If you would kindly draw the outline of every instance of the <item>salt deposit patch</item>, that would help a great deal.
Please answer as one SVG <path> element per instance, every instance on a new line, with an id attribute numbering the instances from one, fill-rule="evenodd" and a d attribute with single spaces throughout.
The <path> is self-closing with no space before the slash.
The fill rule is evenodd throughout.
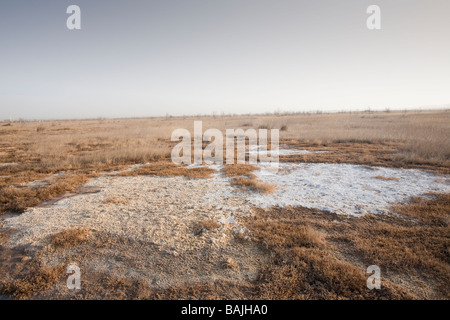
<path id="1" fill-rule="evenodd" d="M 401 169 L 381 167 L 370 167 L 358 165 L 346 164 L 311 163 L 281 163 L 277 166 L 262 162 L 257 164 L 261 169 L 253 172 L 261 181 L 278 186 L 274 194 L 243 193 L 243 195 L 249 203 L 261 207 L 282 206 L 301 206 L 311 208 L 316 208 L 340 214 L 361 215 L 367 213 L 385 213 L 389 211 L 392 204 L 403 202 L 414 196 L 423 196 L 430 192 L 445 193 L 450 192 L 450 177 L 430 173 L 416 169 Z M 204 200 L 215 201 L 228 198 L 230 195 L 229 191 L 206 196 Z M 218 173 L 213 175 L 215 180 L 221 183 L 231 180 Z M 206 166 L 220 171 L 224 166 L 215 165 Z"/>
<path id="2" fill-rule="evenodd" d="M 30 208 L 19 216 L 5 220 L 4 227 L 18 230 L 9 240 L 10 246 L 25 245 L 40 246 L 46 242 L 49 235 L 72 228 L 85 228 L 129 238 L 134 241 L 151 242 L 168 252 L 183 252 L 205 243 L 208 239 L 195 237 L 190 230 L 195 221 L 212 218 L 227 225 L 237 225 L 240 217 L 251 215 L 251 207 L 245 203 L 245 198 L 232 187 L 227 179 L 220 177 L 209 179 L 188 179 L 181 177 L 158 177 L 152 176 L 118 177 L 105 176 L 93 179 L 83 187 L 88 188 L 98 188 L 100 193 L 84 194 L 61 200 L 48 207 Z M 110 198 L 123 200 L 122 204 L 107 204 Z M 232 230 L 222 230 L 228 235 Z"/>
<path id="3" fill-rule="evenodd" d="M 343 214 L 360 215 L 366 213 L 381 213 L 388 212 L 391 204 L 407 200 L 409 197 L 423 195 L 429 192 L 450 192 L 450 186 L 447 180 L 430 173 L 414 169 L 398 169 L 378 167 L 375 171 L 358 165 L 344 164 L 303 163 L 299 164 L 280 164 L 280 170 L 276 172 L 264 169 L 253 172 L 263 181 L 278 186 L 275 193 L 269 195 L 249 194 L 248 199 L 252 204 L 263 207 L 278 206 L 301 206 L 325 210 Z M 380 177 L 395 178 L 390 180 L 379 179 Z"/>

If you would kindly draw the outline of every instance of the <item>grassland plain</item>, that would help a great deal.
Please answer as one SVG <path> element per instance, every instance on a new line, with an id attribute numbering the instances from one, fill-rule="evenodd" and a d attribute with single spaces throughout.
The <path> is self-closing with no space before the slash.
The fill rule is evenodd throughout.
<path id="1" fill-rule="evenodd" d="M 128 237 L 114 233 L 105 233 L 100 229 L 71 226 L 51 234 L 32 249 L 26 245 L 11 247 L 8 243 L 20 231 L 3 227 L 0 232 L 0 291 L 4 296 L 24 299 L 39 298 L 143 299 L 147 298 L 246 299 L 378 299 L 450 298 L 449 285 L 450 268 L 448 251 L 450 202 L 449 194 L 435 194 L 427 198 L 415 198 L 392 207 L 392 214 L 354 217 L 304 207 L 264 208 L 250 207 L 237 195 L 235 211 L 246 211 L 239 219 L 239 226 L 249 232 L 239 232 L 218 221 L 228 221 L 229 216 L 206 214 L 216 209 L 207 205 L 197 207 L 194 201 L 192 212 L 205 212 L 176 220 L 159 220 L 180 231 L 180 239 L 189 239 L 192 250 L 185 246 L 180 252 L 154 249 L 159 239 Z M 227 166 L 221 171 L 203 167 L 194 168 L 174 165 L 170 160 L 170 152 L 176 142 L 170 141 L 171 131 L 184 127 L 192 132 L 194 120 L 203 120 L 203 129 L 255 128 L 280 129 L 280 143 L 284 148 L 313 151 L 329 151 L 280 156 L 280 162 L 299 163 L 348 163 L 362 165 L 369 169 L 378 166 L 396 168 L 415 168 L 441 175 L 444 182 L 450 171 L 450 110 L 431 111 L 338 113 L 330 114 L 284 114 L 150 118 L 140 119 L 105 119 L 28 122 L 0 122 L 0 224 L 5 224 L 4 219 L 14 217 L 31 208 L 48 206 L 60 199 L 75 195 L 97 194 L 98 189 L 86 187 L 86 183 L 107 176 L 116 179 L 137 179 L 141 176 L 155 177 L 162 184 L 166 176 L 178 179 L 181 190 L 204 190 L 212 174 L 218 174 L 231 179 L 230 189 L 237 188 L 242 192 L 273 192 L 275 187 L 258 180 L 255 173 L 259 168 L 248 166 Z M 82 291 L 70 292 L 65 287 L 65 267 L 71 260 L 92 268 L 83 278 L 84 285 Z M 123 194 L 111 194 L 102 200 L 97 209 L 112 213 L 121 208 L 129 208 L 136 199 Z M 365 268 L 372 263 L 382 268 L 383 286 L 380 290 L 367 290 Z M 137 275 L 127 272 L 127 267 L 139 269 L 138 261 L 150 268 L 155 276 L 149 284 L 148 274 Z M 138 251 L 131 250 L 128 256 L 107 260 L 120 252 L 125 252 L 139 244 L 148 259 L 142 260 Z M 211 244 L 207 241 L 225 232 L 228 240 Z M 117 272 L 108 272 L 112 265 L 121 259 L 126 261 Z M 174 202 L 169 198 L 161 203 L 161 213 Z M 154 201 L 166 196 L 155 186 Z M 390 181 L 393 177 L 377 176 L 377 180 Z M 177 266 L 161 271 L 166 262 Z M 106 267 L 94 268 L 96 261 Z M 166 281 L 172 275 L 177 281 Z"/>

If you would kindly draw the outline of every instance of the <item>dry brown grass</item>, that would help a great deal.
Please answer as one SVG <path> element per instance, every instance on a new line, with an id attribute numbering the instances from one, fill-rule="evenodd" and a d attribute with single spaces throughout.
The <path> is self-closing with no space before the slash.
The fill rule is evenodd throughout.
<path id="1" fill-rule="evenodd" d="M 105 203 L 108 204 L 126 204 L 127 202 L 127 200 L 122 198 L 116 197 L 110 197 L 106 199 L 105 198 Z"/>
<path id="2" fill-rule="evenodd" d="M 275 192 L 276 186 L 269 184 L 263 182 L 259 180 L 246 178 L 242 177 L 235 177 L 237 178 L 233 178 L 231 184 L 235 186 L 239 186 L 241 189 L 246 190 L 267 194 Z"/>
<path id="3" fill-rule="evenodd" d="M 429 194 L 433 199 L 427 199 L 420 197 L 413 197 L 408 204 L 401 204 L 393 206 L 393 209 L 397 212 L 403 215 L 419 219 L 425 223 L 436 226 L 445 227 L 449 225 L 450 221 L 450 194 Z"/>
<path id="4" fill-rule="evenodd" d="M 167 177 L 184 176 L 190 178 L 209 178 L 216 170 L 209 168 L 205 167 L 201 167 L 187 168 L 173 163 L 168 161 L 163 162 L 157 162 L 146 165 L 134 170 L 123 172 L 118 175 L 123 176 L 149 175 L 162 176 L 169 176 Z"/>
<path id="5" fill-rule="evenodd" d="M 73 247 L 79 245 L 88 241 L 90 230 L 83 228 L 75 228 L 73 229 L 68 229 L 58 233 L 51 236 L 51 244 L 56 247 L 64 247 L 62 248 Z"/>
<path id="6" fill-rule="evenodd" d="M 378 142 L 351 142 L 339 143 L 333 142 L 327 143 L 321 146 L 311 146 L 309 142 L 285 141 L 283 143 L 290 144 L 290 148 L 306 149 L 312 151 L 329 151 L 325 153 L 316 153 L 285 156 L 280 156 L 280 162 L 325 163 L 345 163 L 358 164 L 364 166 L 368 169 L 377 170 L 372 166 L 377 166 L 399 168 L 417 168 L 437 173 L 450 174 L 450 163 L 446 162 L 418 161 L 406 161 L 399 156 L 399 151 L 405 143 L 388 141 Z"/>
<path id="7" fill-rule="evenodd" d="M 450 157 L 450 148 L 448 142 L 450 127 L 450 111 L 446 111 L 400 112 L 350 113 L 305 115 L 285 117 L 281 116 L 272 118 L 271 123 L 284 121 L 289 127 L 289 131 L 280 133 L 283 140 L 291 139 L 308 143 L 319 141 L 326 144 L 335 143 L 377 143 L 390 141 L 399 144 L 391 158 L 413 164 L 424 164 L 448 166 Z"/>
<path id="8" fill-rule="evenodd" d="M 88 175 L 82 174 L 73 175 L 71 174 L 67 174 L 59 177 L 48 186 L 38 188 L 26 187 L 3 186 L 0 190 L 0 213 L 9 212 L 21 212 L 30 207 L 36 206 L 43 201 L 51 199 L 64 193 L 70 191 L 74 191 L 83 184 L 88 181 Z"/>
<path id="9" fill-rule="evenodd" d="M 448 225 L 450 214 L 450 196 L 445 194 L 430 200 L 414 198 L 411 203 L 394 207 L 400 215 L 367 215 L 360 218 L 336 215 L 314 209 L 298 208 L 288 208 L 258 209 L 254 218 L 248 222 L 248 226 L 253 233 L 254 239 L 266 249 L 272 258 L 263 271 L 257 296 L 262 298 L 279 299 L 448 299 L 450 295 L 448 287 L 450 280 L 450 271 L 448 245 L 449 232 Z M 382 273 L 382 289 L 370 291 L 365 285 L 366 278 L 365 269 L 372 264 L 379 265 Z"/>
<path id="10" fill-rule="evenodd" d="M 51 267 L 43 265 L 39 262 L 39 258 L 28 255 L 27 251 L 23 248 L 17 248 L 11 249 L 3 246 L 3 243 L 0 247 L 0 275 L 0 294 L 4 295 L 8 298 L 19 299 L 30 299 L 35 294 L 43 291 L 53 286 L 56 282 L 61 280 L 64 275 L 65 270 L 63 265 L 59 265 L 55 267 Z"/>
<path id="11" fill-rule="evenodd" d="M 373 177 L 380 180 L 389 181 L 398 181 L 401 179 L 394 177 L 387 177 L 378 175 L 378 176 Z"/>
<path id="12" fill-rule="evenodd" d="M 450 111 L 351 113 L 318 114 L 257 115 L 251 116 L 196 117 L 96 120 L 28 122 L 13 123 L 9 126 L 0 126 L 0 134 L 2 141 L 0 148 L 0 162 L 32 163 L 42 168 L 62 170 L 70 166 L 77 168 L 97 167 L 101 165 L 117 165 L 156 160 L 169 157 L 173 143 L 169 141 L 171 133 L 176 128 L 186 128 L 192 132 L 194 120 L 203 120 L 203 130 L 210 128 L 216 128 L 223 131 L 228 128 L 254 127 L 277 128 L 290 127 L 280 132 L 280 140 L 305 143 L 311 146 L 319 146 L 332 144 L 361 143 L 372 144 L 382 142 L 400 143 L 396 151 L 396 157 L 403 157 L 405 161 L 432 163 L 442 165 L 446 163 L 450 157 L 448 139 L 450 127 Z M 38 133 L 36 128 L 46 128 Z"/>
<path id="13" fill-rule="evenodd" d="M 57 267 L 40 266 L 34 264 L 27 273 L 25 278 L 3 283 L 1 291 L 4 294 L 14 297 L 15 299 L 22 300 L 31 298 L 36 293 L 44 290 L 50 287 L 64 275 L 65 268 L 62 264 Z"/>
<path id="14" fill-rule="evenodd" d="M 224 262 L 223 260 L 222 266 L 227 269 L 235 269 L 239 266 L 238 265 L 234 259 L 232 258 L 227 258 Z"/>
<path id="15" fill-rule="evenodd" d="M 422 278 L 424 282 L 434 289 L 434 294 L 440 298 L 450 299 L 450 293 L 448 285 L 450 281 L 450 266 L 448 240 L 450 236 L 448 225 L 450 218 L 450 194 L 438 194 L 432 199 L 414 198 L 407 204 L 394 206 L 394 210 L 400 214 L 402 218 L 393 218 L 386 221 L 379 221 L 382 219 L 368 219 L 371 224 L 370 228 L 361 228 L 357 234 L 349 235 L 356 251 L 360 253 L 364 259 L 372 261 L 390 273 L 413 278 Z"/>
<path id="16" fill-rule="evenodd" d="M 182 300 L 190 299 L 197 300 L 210 300 L 237 299 L 244 300 L 251 296 L 254 291 L 254 287 L 252 284 L 239 282 L 219 280 L 214 280 L 209 282 L 193 283 L 161 289 L 152 289 L 140 280 L 135 280 L 128 278 L 118 278 L 110 275 L 100 274 L 90 274 L 88 279 L 84 280 L 92 284 L 91 286 L 83 288 L 83 294 L 79 293 L 75 293 L 75 299 L 99 299 L 98 297 L 109 300 Z M 114 287 L 114 290 L 109 289 Z"/>
<path id="17" fill-rule="evenodd" d="M 231 165 L 226 165 L 222 170 L 228 178 L 229 177 L 246 176 L 249 178 L 256 178 L 256 176 L 251 172 L 254 171 L 259 170 L 259 168 L 253 165 L 249 164 L 233 164 Z"/>
<path id="18" fill-rule="evenodd" d="M 231 165 L 226 165 L 222 170 L 227 177 L 231 177 L 233 178 L 231 182 L 232 185 L 237 186 L 244 190 L 267 194 L 275 192 L 276 186 L 268 184 L 256 179 L 256 175 L 253 174 L 252 171 L 259 170 L 259 168 L 253 165 L 249 164 L 235 164 Z"/>
<path id="19" fill-rule="evenodd" d="M 378 168 L 376 168 L 366 165 L 362 165 L 362 167 L 370 170 L 378 170 Z"/>
<path id="20" fill-rule="evenodd" d="M 199 221 L 195 222 L 192 228 L 193 230 L 194 235 L 198 236 L 202 235 L 205 231 L 213 231 L 219 228 L 220 227 L 220 223 L 213 219 L 206 219 Z"/>

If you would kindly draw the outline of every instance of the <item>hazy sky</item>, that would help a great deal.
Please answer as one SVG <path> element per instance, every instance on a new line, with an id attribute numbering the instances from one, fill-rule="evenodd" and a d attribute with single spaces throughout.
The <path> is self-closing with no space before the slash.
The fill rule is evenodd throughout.
<path id="1" fill-rule="evenodd" d="M 28 0 L 0 0 L 0 119 L 16 118 L 37 119 L 139 116 L 227 113 L 255 113 L 279 110 L 285 111 L 340 110 L 412 107 L 450 104 L 450 0 L 444 0 L 221 0 L 103 0 Z M 71 3 L 81 7 L 81 30 L 68 30 L 66 9 Z M 381 7 L 381 30 L 368 30 L 366 9 L 371 3 Z"/>

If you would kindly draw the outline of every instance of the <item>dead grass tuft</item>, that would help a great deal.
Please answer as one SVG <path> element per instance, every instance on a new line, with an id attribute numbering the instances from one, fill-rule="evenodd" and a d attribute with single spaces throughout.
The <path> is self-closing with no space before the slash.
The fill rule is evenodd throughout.
<path id="1" fill-rule="evenodd" d="M 379 169 L 377 168 L 376 168 L 366 165 L 362 165 L 362 167 L 370 170 L 374 170 L 374 171 Z"/>
<path id="2" fill-rule="evenodd" d="M 0 187 L 0 213 L 11 212 L 15 212 L 20 213 L 30 207 L 36 206 L 43 201 L 51 199 L 64 193 L 64 192 L 73 191 L 83 184 L 88 181 L 88 176 L 84 174 L 67 174 L 57 178 L 48 186 L 38 188 L 26 187 Z"/>
<path id="3" fill-rule="evenodd" d="M 199 221 L 198 221 L 194 223 L 193 227 L 192 227 L 194 235 L 199 236 L 206 232 L 207 231 L 213 231 L 219 228 L 220 227 L 220 223 L 213 219 L 207 219 Z"/>
<path id="4" fill-rule="evenodd" d="M 224 262 L 223 260 L 222 266 L 226 269 L 235 269 L 239 266 L 238 265 L 234 259 L 232 258 L 227 258 Z"/>
<path id="5" fill-rule="evenodd" d="M 218 172 L 214 169 L 213 169 L 205 167 L 198 167 L 196 168 L 184 169 L 183 175 L 189 178 L 199 178 L 197 179 L 204 178 L 210 178 L 212 174 Z"/>
<path id="6" fill-rule="evenodd" d="M 378 175 L 378 176 L 373 177 L 380 180 L 389 181 L 398 181 L 401 179 L 394 177 L 387 177 Z"/>
<path id="7" fill-rule="evenodd" d="M 51 236 L 51 241 L 52 245 L 59 248 L 60 247 L 65 248 L 77 246 L 84 243 L 88 241 L 90 230 L 83 228 L 76 228 L 74 229 L 68 229 Z"/>
<path id="8" fill-rule="evenodd" d="M 180 176 L 184 176 L 190 178 L 208 178 L 217 171 L 211 168 L 203 167 L 188 168 L 169 162 L 156 162 L 142 167 L 134 170 L 123 172 L 118 175 L 123 176 L 149 175 L 162 176 L 167 176 L 171 177 Z"/>
<path id="9" fill-rule="evenodd" d="M 127 202 L 128 201 L 122 198 L 114 197 L 110 197 L 106 199 L 105 198 L 105 203 L 108 204 L 126 204 Z"/>
<path id="10" fill-rule="evenodd" d="M 226 165 L 222 170 L 228 178 L 229 177 L 246 176 L 250 178 L 255 178 L 256 176 L 251 172 L 254 171 L 259 170 L 259 168 L 253 165 L 249 164 L 233 164 L 231 165 Z"/>
<path id="11" fill-rule="evenodd" d="M 402 204 L 393 206 L 393 210 L 403 215 L 419 219 L 425 223 L 436 226 L 447 227 L 450 221 L 450 194 L 430 194 L 433 199 L 425 199 L 421 197 L 415 197 L 411 198 L 410 202 L 406 204 Z"/>
<path id="12" fill-rule="evenodd" d="M 275 191 L 276 187 L 276 186 L 269 184 L 263 182 L 259 180 L 252 179 L 241 177 L 237 177 L 233 179 L 231 183 L 232 185 L 241 187 L 243 189 L 265 194 L 273 193 Z"/>
<path id="13" fill-rule="evenodd" d="M 2 294 L 11 296 L 19 300 L 29 299 L 33 297 L 33 295 L 38 293 L 50 287 L 64 275 L 65 269 L 63 265 L 59 265 L 56 267 L 43 266 L 33 260 L 26 265 L 22 270 L 23 277 L 19 277 L 13 280 L 0 280 L 0 291 Z"/>

